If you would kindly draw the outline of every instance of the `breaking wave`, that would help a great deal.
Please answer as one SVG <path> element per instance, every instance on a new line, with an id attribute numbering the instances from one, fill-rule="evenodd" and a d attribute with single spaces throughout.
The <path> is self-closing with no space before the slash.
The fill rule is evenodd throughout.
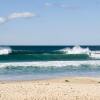
<path id="1" fill-rule="evenodd" d="M 76 46 L 71 49 L 72 48 L 66 48 L 59 50 L 65 53 L 66 54 L 85 54 L 89 55 L 91 52 L 92 51 L 88 48 L 83 48 L 79 46 Z"/>
<path id="2" fill-rule="evenodd" d="M 0 62 L 3 61 L 54 61 L 61 60 L 59 61 L 64 60 L 85 60 L 96 59 L 100 59 L 100 51 L 94 51 L 90 50 L 87 46 L 87 48 L 83 48 L 79 46 L 74 46 L 76 47 L 70 48 L 69 47 L 58 50 L 47 50 L 49 51 L 41 50 L 40 51 L 36 50 L 35 51 L 30 49 L 31 50 L 25 49 L 21 49 L 19 50 L 13 49 L 10 47 L 0 47 Z"/>
<path id="3" fill-rule="evenodd" d="M 94 66 L 100 66 L 100 61 L 98 60 L 88 60 L 86 61 L 42 61 L 28 62 L 12 62 L 4 63 L 0 63 L 0 68 L 13 67 L 19 67 L 17 66 L 22 67 L 30 67 L 28 66 L 35 67 L 65 67 L 70 66 L 79 67 L 81 65 L 88 65 L 96 67 Z"/>
<path id="4" fill-rule="evenodd" d="M 7 55 L 11 53 L 12 53 L 12 49 L 9 47 L 0 47 L 0 55 Z"/>
<path id="5" fill-rule="evenodd" d="M 83 48 L 79 46 L 74 46 L 76 47 L 71 48 L 73 49 L 69 48 L 65 48 L 60 50 L 61 52 L 65 52 L 64 53 L 69 55 L 70 54 L 87 54 L 90 58 L 95 59 L 100 59 L 100 51 L 92 51 L 87 47 L 88 48 Z"/>

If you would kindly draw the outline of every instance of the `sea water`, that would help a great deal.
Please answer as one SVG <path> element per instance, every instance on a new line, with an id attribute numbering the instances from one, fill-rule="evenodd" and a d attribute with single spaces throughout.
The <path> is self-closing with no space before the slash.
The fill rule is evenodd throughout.
<path id="1" fill-rule="evenodd" d="M 70 76 L 86 76 L 91 77 L 91 76 L 95 77 L 99 77 L 100 75 L 100 56 L 99 52 L 100 50 L 100 46 L 79 46 L 73 47 L 75 46 L 0 46 L 0 80 L 23 80 L 40 79 L 53 78 L 57 77 Z"/>

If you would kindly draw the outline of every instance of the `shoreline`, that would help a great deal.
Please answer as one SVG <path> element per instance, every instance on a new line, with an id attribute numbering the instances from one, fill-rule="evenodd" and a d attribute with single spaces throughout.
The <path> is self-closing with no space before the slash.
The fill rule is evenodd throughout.
<path id="1" fill-rule="evenodd" d="M 0 100 L 100 100 L 100 78 L 90 77 L 62 77 L 58 78 L 48 79 L 38 80 L 34 80 L 22 81 L 24 80 L 16 81 L 0 81 Z"/>
<path id="2" fill-rule="evenodd" d="M 76 83 L 82 80 L 84 80 L 85 83 L 88 79 L 88 81 L 92 80 L 96 81 L 100 80 L 100 77 L 98 76 L 59 76 L 55 77 L 50 77 L 37 79 L 32 78 L 34 79 L 14 79 L 16 80 L 11 79 L 5 80 L 7 79 L 3 80 L 4 79 L 0 80 L 0 83 L 5 82 L 5 83 L 9 83 L 16 82 L 14 83 L 19 82 L 37 82 L 35 81 L 42 82 L 54 82 L 61 81 L 59 82 L 66 80 L 66 79 L 69 80 L 70 83 L 75 83 L 76 81 Z"/>

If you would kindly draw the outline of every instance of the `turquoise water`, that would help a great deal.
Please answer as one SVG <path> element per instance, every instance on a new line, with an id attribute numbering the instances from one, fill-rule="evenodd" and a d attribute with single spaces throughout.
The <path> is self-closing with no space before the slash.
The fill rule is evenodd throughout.
<path id="1" fill-rule="evenodd" d="M 89 59 L 88 55 L 84 54 L 77 54 L 79 55 L 73 54 L 75 55 L 71 54 L 70 55 L 62 54 L 47 54 L 49 53 L 43 54 L 38 54 L 34 53 L 36 54 L 16 54 L 2 55 L 0 57 L 0 62 L 11 62 L 16 61 L 14 62 L 23 61 L 61 61 L 66 60 L 64 61 L 69 60 L 88 60 Z"/>

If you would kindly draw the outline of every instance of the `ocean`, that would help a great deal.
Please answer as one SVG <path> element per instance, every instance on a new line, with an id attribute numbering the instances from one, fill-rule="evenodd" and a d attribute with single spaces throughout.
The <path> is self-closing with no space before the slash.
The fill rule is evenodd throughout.
<path id="1" fill-rule="evenodd" d="M 40 79 L 53 78 L 67 76 L 85 76 L 92 77 L 90 76 L 96 77 L 100 77 L 100 46 L 0 46 L 0 80 L 25 80 Z"/>

